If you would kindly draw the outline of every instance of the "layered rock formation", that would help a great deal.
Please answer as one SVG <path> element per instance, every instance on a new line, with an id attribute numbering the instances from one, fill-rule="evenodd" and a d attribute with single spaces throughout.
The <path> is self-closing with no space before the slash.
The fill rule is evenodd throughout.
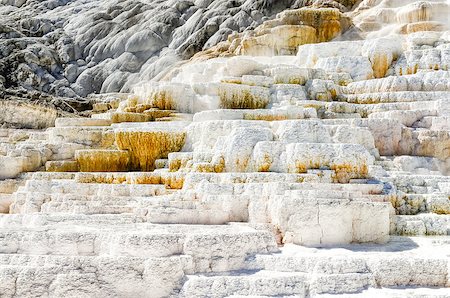
<path id="1" fill-rule="evenodd" d="M 263 0 L 253 1 L 225 1 L 221 0 L 193 1 L 156 1 L 144 2 L 135 0 L 123 1 L 112 0 L 104 1 L 19 1 L 3 0 L 0 8 L 2 41 L 0 47 L 0 89 L 21 87 L 30 90 L 37 90 L 64 97 L 86 96 L 91 93 L 129 91 L 133 84 L 143 80 L 149 80 L 177 62 L 190 57 L 204 48 L 208 48 L 224 40 L 233 32 L 240 32 L 256 26 L 284 9 L 309 5 L 315 2 L 286 0 L 282 1 Z M 347 10 L 351 3 L 338 4 L 334 2 L 341 10 Z"/>
<path id="2" fill-rule="evenodd" d="M 450 12 L 449 1 L 416 2 L 385 0 L 355 2 L 349 1 L 297 1 L 268 21 L 259 17 L 254 29 L 207 41 L 207 49 L 164 71 L 156 80 L 139 82 L 129 94 L 108 94 L 92 97 L 92 117 L 62 118 L 50 110 L 36 121 L 32 115 L 2 116 L 4 122 L 36 122 L 35 129 L 54 123 L 48 130 L 0 129 L 0 213 L 0 292 L 3 297 L 196 297 L 265 296 L 325 297 L 329 295 L 364 297 L 432 296 L 445 297 L 450 286 L 449 228 L 450 224 L 450 36 L 445 18 Z M 176 9 L 218 5 L 216 1 L 177 2 Z M 261 9 L 274 11 L 282 8 L 265 1 L 257 3 Z M 108 53 L 108 45 L 95 52 Z M 147 35 L 148 46 L 157 44 Z M 247 0 L 236 14 L 251 4 Z M 194 50 L 199 44 L 187 40 Z"/>

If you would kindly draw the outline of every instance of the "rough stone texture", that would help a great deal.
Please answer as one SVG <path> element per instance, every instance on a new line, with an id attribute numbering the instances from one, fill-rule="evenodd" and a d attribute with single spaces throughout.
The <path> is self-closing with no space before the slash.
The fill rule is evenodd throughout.
<path id="1" fill-rule="evenodd" d="M 448 1 L 413 2 L 393 0 L 373 1 L 162 1 L 139 2 L 85 1 L 5 1 L 0 8 L 6 24 L 21 24 L 2 29 L 2 46 L 23 41 L 24 47 L 14 61 L 20 64 L 3 83 L 10 84 L 13 76 L 28 69 L 21 55 L 32 62 L 32 75 L 20 82 L 39 89 L 52 80 L 56 94 L 67 88 L 82 95 L 95 91 L 129 90 L 131 94 L 107 93 L 73 101 L 93 111 L 62 119 L 59 105 L 34 106 L 7 100 L 0 117 L 6 128 L 0 129 L 0 297 L 330 297 L 385 297 L 448 296 L 449 280 L 450 182 L 450 88 L 449 61 Z M 126 84 L 129 79 L 141 82 L 133 88 Z M 174 64 L 179 58 L 195 55 L 189 60 Z M 32 14 L 42 7 L 41 19 Z M 65 17 L 76 12 L 79 19 Z M 50 37 L 56 42 L 42 43 Z M 164 69 L 152 82 L 148 80 Z"/>
<path id="2" fill-rule="evenodd" d="M 15 1 L 3 0 L 0 9 L 2 42 L 0 46 L 0 89 L 22 87 L 46 92 L 56 96 L 69 97 L 85 96 L 91 93 L 126 91 L 136 82 L 150 79 L 162 72 L 168 67 L 201 51 L 227 39 L 229 34 L 241 32 L 258 26 L 265 20 L 290 7 L 294 8 L 314 4 L 320 0 L 301 3 L 292 0 L 274 1 L 261 0 L 255 1 L 226 1 L 222 0 L 204 1 L 160 1 L 143 2 L 134 0 L 120 1 L 116 0 L 100 1 Z M 351 4 L 345 3 L 337 8 L 345 11 Z M 335 34 L 339 32 L 338 28 L 334 31 L 326 30 L 327 34 Z M 329 28 L 325 21 L 321 26 Z M 287 34 L 288 29 L 280 33 Z M 292 48 L 291 41 L 287 46 Z M 316 7 L 322 6 L 319 2 Z"/>

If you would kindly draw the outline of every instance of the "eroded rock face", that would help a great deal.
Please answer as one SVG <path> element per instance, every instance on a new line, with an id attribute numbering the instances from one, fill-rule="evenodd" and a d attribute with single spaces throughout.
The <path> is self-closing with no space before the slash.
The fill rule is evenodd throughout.
<path id="1" fill-rule="evenodd" d="M 255 28 L 267 18 L 287 8 L 308 5 L 314 3 L 293 3 L 296 1 L 224 1 L 220 0 L 208 1 L 159 1 L 148 3 L 132 0 L 124 2 L 112 0 L 91 2 L 77 1 L 4 1 L 0 9 L 2 34 L 0 73 L 0 84 L 3 88 L 22 87 L 41 91 L 64 97 L 86 96 L 91 93 L 126 91 L 136 82 L 150 79 L 182 59 L 187 59 L 205 47 L 209 48 L 226 39 L 231 32 L 242 32 L 249 28 Z"/>
<path id="2" fill-rule="evenodd" d="M 216 57 L 226 57 L 236 55 L 263 56 L 282 55 L 296 55 L 299 45 L 329 41 L 342 35 L 352 26 L 351 21 L 337 8 L 314 7 L 309 6 L 300 9 L 286 10 L 280 13 L 272 20 L 266 21 L 256 28 L 239 34 L 231 34 L 226 41 L 221 42 L 216 46 L 196 54 L 193 58 L 194 61 L 209 59 Z"/>
<path id="3" fill-rule="evenodd" d="M 31 128 L 40 129 L 53 126 L 55 125 L 55 121 L 58 116 L 59 112 L 55 109 L 50 108 L 42 106 L 38 106 L 27 103 L 28 102 L 9 100 L 2 101 L 0 103 L 0 108 L 1 112 L 0 117 L 0 123 L 3 123 L 21 128 Z"/>
<path id="4" fill-rule="evenodd" d="M 450 116 L 449 33 L 441 13 L 448 10 L 448 1 L 416 2 L 390 1 L 223 1 L 142 2 L 122 2 L 104 14 L 91 16 L 87 35 L 74 19 L 61 26 L 70 28 L 93 60 L 77 78 L 75 68 L 64 69 L 75 85 L 86 82 L 98 68 L 127 82 L 126 72 L 149 76 L 141 61 L 146 53 L 158 58 L 144 58 L 168 70 L 153 81 L 143 80 L 127 94 L 101 94 L 92 98 L 92 117 L 62 118 L 37 109 L 18 115 L 2 114 L 2 122 L 33 123 L 38 128 L 55 124 L 47 130 L 0 128 L 0 213 L 0 291 L 0 297 L 56 296 L 61 297 L 99 296 L 188 297 L 270 296 L 320 297 L 324 295 L 401 296 L 446 296 L 449 285 L 450 175 Z M 197 52 L 207 37 L 206 48 L 187 61 L 173 66 L 159 48 L 169 37 L 185 55 Z M 213 24 L 233 29 L 249 17 L 255 20 L 254 29 L 230 35 Z M 35 23 L 25 18 L 22 25 L 44 36 L 51 26 L 45 19 Z M 143 16 L 151 20 L 168 21 L 175 30 L 166 33 L 166 26 L 140 28 Z M 18 7 L 49 6 L 57 3 L 8 1 Z M 97 2 L 83 3 L 79 15 L 89 15 Z M 269 20 L 260 15 L 288 7 Z M 68 3 L 52 12 L 66 13 L 73 3 Z M 108 76 L 103 82 L 112 88 L 117 82 Z M 157 16 L 151 15 L 153 5 L 164 12 Z M 222 20 L 220 10 L 234 16 Z M 110 34 L 121 40 L 109 45 Z M 203 22 L 204 15 L 217 17 Z M 174 18 L 184 11 L 185 18 Z M 118 56 L 107 56 L 115 49 Z M 359 35 L 359 40 L 344 40 Z M 116 20 L 123 20 L 119 30 Z"/>
<path id="5" fill-rule="evenodd" d="M 185 132 L 176 126 L 166 125 L 159 125 L 155 127 L 151 127 L 149 131 L 137 131 L 134 129 L 126 129 L 115 132 L 117 146 L 122 150 L 130 151 L 130 157 L 131 169 L 145 171 L 153 170 L 155 162 L 158 159 L 167 158 L 167 155 L 171 152 L 177 152 L 183 147 L 185 139 Z"/>

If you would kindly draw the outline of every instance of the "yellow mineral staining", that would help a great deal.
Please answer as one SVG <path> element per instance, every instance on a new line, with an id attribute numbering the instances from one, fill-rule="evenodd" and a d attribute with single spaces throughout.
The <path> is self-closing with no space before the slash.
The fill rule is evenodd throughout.
<path id="1" fill-rule="evenodd" d="M 93 183 L 116 184 L 157 184 L 164 184 L 164 182 L 161 178 L 161 173 L 155 172 L 137 172 L 119 173 L 78 173 L 75 178 L 76 182 L 81 183 Z"/>
<path id="2" fill-rule="evenodd" d="M 301 25 L 284 25 L 273 28 L 265 34 L 263 35 L 243 40 L 240 54 L 247 55 L 276 55 L 296 54 L 298 46 L 310 43 L 315 43 L 317 40 L 316 31 L 313 27 Z"/>
<path id="3" fill-rule="evenodd" d="M 137 175 L 128 175 L 126 182 L 129 184 L 162 184 L 161 175 L 160 173 L 152 172 L 142 172 Z"/>
<path id="4" fill-rule="evenodd" d="M 115 136 L 114 132 L 110 130 L 107 130 L 102 133 L 102 138 L 100 144 L 100 148 L 104 148 L 105 149 L 114 147 L 115 140 Z"/>
<path id="5" fill-rule="evenodd" d="M 127 107 L 134 107 L 138 104 L 139 100 L 137 96 L 130 96 L 129 98 L 128 96 L 126 103 L 127 101 Z"/>
<path id="6" fill-rule="evenodd" d="M 108 105 L 110 108 L 111 109 L 118 109 L 120 104 L 120 103 L 123 99 L 120 98 L 120 95 L 119 98 L 115 98 L 108 101 Z"/>
<path id="7" fill-rule="evenodd" d="M 296 181 L 298 183 L 304 183 L 305 181 L 305 177 L 303 176 L 299 176 L 301 175 L 297 176 Z"/>
<path id="8" fill-rule="evenodd" d="M 288 115 L 279 113 L 257 113 L 247 112 L 249 113 L 244 113 L 244 115 L 243 119 L 246 120 L 253 120 L 272 121 L 278 121 L 285 120 L 289 119 Z"/>
<path id="9" fill-rule="evenodd" d="M 388 196 L 388 201 L 391 203 L 395 210 L 396 214 L 407 215 L 411 215 L 418 214 L 421 209 L 425 208 L 426 200 L 424 197 L 414 195 L 412 196 L 399 194 L 395 195 Z M 432 209 L 433 205 L 427 207 Z M 431 212 L 436 213 L 434 210 Z"/>
<path id="10" fill-rule="evenodd" d="M 161 182 L 167 187 L 165 188 L 174 189 L 182 189 L 183 185 L 184 185 L 185 175 L 182 173 L 163 173 L 161 176 Z"/>
<path id="11" fill-rule="evenodd" d="M 139 113 L 129 112 L 116 112 L 111 115 L 111 119 L 113 123 L 132 122 L 146 122 L 151 121 L 151 117 L 147 115 Z"/>
<path id="12" fill-rule="evenodd" d="M 419 66 L 416 64 L 412 65 L 414 66 L 409 66 L 404 69 L 401 67 L 400 66 L 397 70 L 397 74 L 401 76 L 401 75 L 405 75 L 416 74 L 418 70 Z M 434 68 L 434 66 L 430 66 L 430 68 Z"/>
<path id="13" fill-rule="evenodd" d="M 158 89 L 151 92 L 145 103 L 149 105 L 154 108 L 157 108 L 163 110 L 175 110 L 176 108 L 176 103 L 171 92 L 168 90 L 161 89 L 163 90 Z"/>
<path id="14" fill-rule="evenodd" d="M 173 154 L 169 154 L 169 171 L 171 172 L 175 172 L 179 170 L 188 166 L 188 163 L 192 161 L 192 154 L 187 153 L 171 153 Z"/>
<path id="15" fill-rule="evenodd" d="M 269 172 L 273 161 L 270 155 L 266 153 L 263 157 L 263 161 L 258 165 L 258 167 L 257 171 L 260 172 Z"/>
<path id="16" fill-rule="evenodd" d="M 334 89 L 329 89 L 330 95 L 331 93 L 331 97 L 334 101 L 337 96 L 337 90 L 333 88 Z"/>
<path id="17" fill-rule="evenodd" d="M 302 106 L 305 108 L 313 108 L 317 110 L 318 110 L 324 107 L 324 105 L 319 103 L 309 103 L 311 104 L 307 103 L 309 104 L 303 104 Z"/>
<path id="18" fill-rule="evenodd" d="M 207 50 L 200 52 L 193 56 L 192 61 L 202 61 L 213 58 L 220 57 L 226 57 L 234 55 L 292 55 L 297 53 L 297 47 L 304 44 L 329 41 L 338 36 L 343 32 L 350 28 L 351 22 L 349 18 L 345 16 L 336 8 L 312 8 L 310 7 L 284 11 L 277 15 L 276 19 L 266 21 L 254 30 L 239 34 L 231 34 L 227 40 Z"/>
<path id="19" fill-rule="evenodd" d="M 95 179 L 90 183 L 95 183 L 93 182 L 100 183 L 104 183 L 117 184 L 121 184 L 126 181 L 126 176 L 115 176 L 111 175 L 103 176 L 103 177 L 99 175 L 95 177 L 97 179 Z"/>
<path id="20" fill-rule="evenodd" d="M 137 104 L 135 107 L 135 112 L 138 113 L 143 113 L 144 111 L 149 109 L 152 108 L 150 105 L 146 104 Z"/>
<path id="21" fill-rule="evenodd" d="M 366 178 L 368 174 L 368 168 L 366 164 L 362 164 L 355 165 L 343 163 L 344 164 L 336 164 L 323 161 L 319 160 L 312 160 L 308 161 L 297 161 L 295 164 L 294 173 L 306 173 L 310 169 L 320 169 L 327 168 L 333 170 L 335 173 L 332 178 L 333 178 L 334 182 L 343 183 L 348 183 L 350 179 L 362 178 Z"/>
<path id="22" fill-rule="evenodd" d="M 397 14 L 397 23 L 411 23 L 427 21 L 431 20 L 432 10 L 432 4 L 424 1 L 419 1 L 421 2 L 416 2 L 401 9 Z"/>
<path id="23" fill-rule="evenodd" d="M 163 117 L 155 119 L 155 121 L 164 122 L 176 121 L 180 121 L 184 120 L 183 118 L 179 117 Z"/>
<path id="24" fill-rule="evenodd" d="M 295 173 L 306 173 L 308 168 L 308 166 L 306 164 L 301 162 L 297 162 L 295 165 Z"/>
<path id="25" fill-rule="evenodd" d="M 47 173 L 48 172 L 78 172 L 79 170 L 79 166 L 77 161 L 47 161 L 45 165 Z"/>
<path id="26" fill-rule="evenodd" d="M 445 130 L 433 131 L 413 131 L 407 128 L 402 130 L 402 139 L 404 139 L 407 145 L 406 139 L 410 133 L 410 144 L 415 144 L 414 148 L 408 148 L 408 146 L 402 146 L 407 148 L 401 150 L 408 155 L 413 155 L 435 157 L 443 161 L 447 160 L 450 156 L 450 132 Z"/>
<path id="27" fill-rule="evenodd" d="M 408 66 L 405 68 L 399 67 L 396 71 L 398 76 L 407 75 L 416 74 L 419 66 L 416 64 L 412 66 Z M 429 65 L 430 69 L 432 69 L 436 66 L 434 65 Z"/>
<path id="28" fill-rule="evenodd" d="M 214 164 L 214 172 L 217 173 L 222 173 L 224 170 L 225 165 L 224 163 L 222 164 Z"/>
<path id="29" fill-rule="evenodd" d="M 172 152 L 176 152 L 180 151 L 184 144 L 185 140 L 185 132 L 161 131 L 120 131 L 116 133 L 116 143 L 119 149 L 124 150 L 128 150 L 130 154 L 131 169 L 145 171 L 150 171 L 154 169 L 154 164 L 156 159 L 167 158 L 168 154 Z"/>
<path id="30" fill-rule="evenodd" d="M 232 164 L 231 162 L 231 168 L 227 168 L 228 171 L 239 172 L 246 172 L 250 163 L 250 158 L 249 156 L 245 156 L 242 158 L 236 158 Z"/>
<path id="31" fill-rule="evenodd" d="M 450 209 L 448 207 L 441 205 L 431 205 L 431 208 L 430 208 L 433 213 L 444 215 L 445 214 L 450 214 Z M 447 198 L 450 202 L 450 197 L 448 197 Z"/>
<path id="32" fill-rule="evenodd" d="M 202 162 L 198 163 L 195 163 L 193 166 L 192 170 L 193 172 L 210 173 L 216 173 L 214 165 L 210 163 L 206 162 Z"/>
<path id="33" fill-rule="evenodd" d="M 300 8 L 302 9 L 288 10 L 281 13 L 281 19 L 284 24 L 290 25 L 301 24 L 315 28 L 316 32 L 317 42 L 323 42 L 328 41 L 336 37 L 344 30 L 348 29 L 351 23 L 349 19 L 343 16 L 338 9 L 330 8 L 323 8 L 319 9 L 313 8 Z"/>
<path id="34" fill-rule="evenodd" d="M 213 159 L 212 165 L 214 166 L 214 172 L 217 173 L 222 173 L 224 171 L 225 167 L 225 160 L 223 156 L 221 156 L 219 157 L 217 159 L 217 157 Z"/>
<path id="35" fill-rule="evenodd" d="M 116 184 L 121 184 L 127 181 L 127 174 L 125 173 L 121 174 L 113 173 L 80 173 L 75 176 L 75 181 L 78 183 L 95 183 Z"/>
<path id="36" fill-rule="evenodd" d="M 75 158 L 79 165 L 80 171 L 85 172 L 113 172 L 128 171 L 130 158 L 128 152 L 123 150 L 78 150 L 75 154 Z"/>
<path id="37" fill-rule="evenodd" d="M 242 86 L 242 88 L 237 88 L 231 84 L 223 84 L 219 90 L 220 103 L 220 107 L 226 109 L 264 109 L 268 104 L 270 99 L 269 94 L 267 88 L 258 87 Z M 262 90 L 264 92 L 254 92 Z"/>
<path id="38" fill-rule="evenodd" d="M 368 174 L 368 168 L 366 164 L 361 165 L 341 164 L 335 164 L 330 166 L 331 169 L 335 171 L 335 175 L 333 176 L 333 180 L 340 183 L 348 183 L 350 179 L 362 178 L 366 178 Z"/>
<path id="39" fill-rule="evenodd" d="M 93 183 L 116 184 L 147 184 L 156 185 L 167 184 L 171 188 L 181 188 L 184 180 L 184 176 L 180 176 L 179 174 L 175 173 L 145 172 L 131 172 L 127 173 L 78 173 L 75 178 L 76 182 L 81 183 Z"/>
<path id="40" fill-rule="evenodd" d="M 242 78 L 238 77 L 227 77 L 229 78 L 225 78 L 221 79 L 222 84 L 223 83 L 238 84 L 242 84 Z"/>
<path id="41" fill-rule="evenodd" d="M 125 107 L 124 110 L 124 112 L 129 113 L 136 113 L 136 107 Z"/>
<path id="42" fill-rule="evenodd" d="M 221 173 L 224 171 L 225 167 L 225 160 L 222 155 L 221 157 L 217 157 L 212 160 L 214 161 L 208 162 L 197 162 L 192 165 L 192 172 L 213 173 Z"/>
<path id="43" fill-rule="evenodd" d="M 119 173 L 78 173 L 75 177 L 75 181 L 79 183 L 94 183 L 117 184 L 164 184 L 164 179 L 161 178 L 161 173 L 157 172 L 137 172 Z"/>
<path id="44" fill-rule="evenodd" d="M 320 101 L 332 101 L 333 98 L 330 98 L 330 96 L 328 92 L 318 92 L 317 94 L 316 92 L 315 100 Z"/>
<path id="45" fill-rule="evenodd" d="M 306 79 L 303 77 L 293 77 L 289 78 L 289 79 L 287 83 L 289 84 L 293 84 L 304 85 L 306 83 Z"/>
<path id="46" fill-rule="evenodd" d="M 284 75 L 277 74 L 274 76 L 274 80 L 275 84 L 288 84 L 301 85 L 305 85 L 305 84 L 307 80 L 305 76 L 297 74 L 293 72 L 292 71 L 289 75 L 283 74 Z"/>
<path id="47" fill-rule="evenodd" d="M 375 53 L 371 59 L 372 66 L 373 70 L 373 74 L 375 78 L 383 78 L 386 74 L 391 64 L 391 62 L 386 53 Z"/>
<path id="48" fill-rule="evenodd" d="M 420 22 L 409 24 L 406 25 L 401 28 L 400 32 L 403 34 L 410 34 L 415 32 L 426 31 L 445 31 L 446 29 L 445 24 L 438 22 L 430 21 L 426 21 L 424 22 Z"/>
<path id="49" fill-rule="evenodd" d="M 105 112 L 109 110 L 109 105 L 107 103 L 103 103 L 104 102 L 100 103 L 94 103 L 93 106 L 93 112 L 98 112 L 96 113 Z"/>
<path id="50" fill-rule="evenodd" d="M 142 113 L 150 117 L 150 121 L 153 121 L 158 119 L 161 118 L 167 117 L 171 115 L 176 111 L 172 110 L 161 110 L 157 108 L 151 108 L 144 110 Z"/>
<path id="51" fill-rule="evenodd" d="M 166 167 L 167 165 L 167 160 L 165 159 L 157 159 L 155 162 L 155 169 L 162 169 Z"/>

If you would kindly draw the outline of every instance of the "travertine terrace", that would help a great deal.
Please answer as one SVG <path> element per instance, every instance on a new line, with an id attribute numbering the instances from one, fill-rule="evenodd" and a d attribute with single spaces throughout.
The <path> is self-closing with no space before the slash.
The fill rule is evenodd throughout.
<path id="1" fill-rule="evenodd" d="M 0 297 L 331 297 L 450 297 L 450 1 L 365 0 L 361 1 L 296 1 L 290 7 L 244 31 L 229 33 L 227 39 L 209 45 L 185 61 L 173 64 L 152 80 L 137 80 L 129 93 L 106 93 L 89 96 L 94 103 L 90 117 L 73 116 L 32 102 L 0 101 L 0 120 L 6 126 L 0 132 Z M 213 5 L 215 1 L 180 1 L 178 6 Z"/>

